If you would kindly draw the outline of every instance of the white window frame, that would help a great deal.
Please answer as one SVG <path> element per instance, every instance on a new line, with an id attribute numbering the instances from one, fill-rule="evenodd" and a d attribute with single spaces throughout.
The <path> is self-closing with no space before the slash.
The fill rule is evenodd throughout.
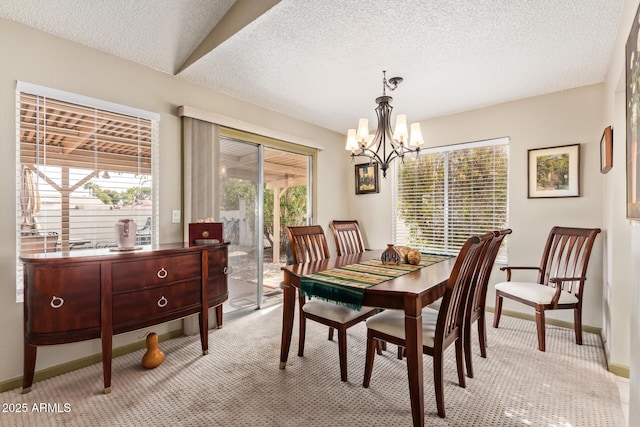
<path id="1" fill-rule="evenodd" d="M 440 153 L 444 155 L 444 174 L 445 178 L 443 184 L 443 226 L 441 230 L 436 230 L 436 234 L 440 232 L 443 237 L 441 245 L 434 247 L 422 247 L 411 240 L 406 227 L 400 219 L 398 210 L 400 173 L 402 166 L 401 161 L 395 163 L 392 178 L 392 218 L 393 222 L 392 231 L 393 241 L 400 245 L 414 246 L 425 252 L 457 255 L 462 244 L 453 237 L 454 231 L 450 228 L 455 226 L 449 216 L 452 196 L 448 187 L 450 179 L 445 179 L 450 176 L 448 154 L 460 150 L 494 146 L 506 146 L 506 154 L 507 162 L 505 175 L 506 183 L 506 212 L 504 212 L 504 221 L 499 220 L 500 214 L 494 217 L 491 229 L 481 229 L 475 228 L 469 223 L 468 234 L 482 233 L 497 229 L 508 228 L 509 219 L 509 179 L 508 175 L 509 151 L 509 137 L 486 140 L 424 149 L 419 152 L 420 156 Z M 507 262 L 508 254 L 508 243 L 506 239 L 495 262 L 503 264 Z"/>
<path id="2" fill-rule="evenodd" d="M 97 114 L 102 113 L 106 114 L 113 113 L 129 116 L 140 120 L 144 119 L 151 122 L 151 177 L 157 177 L 151 183 L 151 223 L 150 228 L 151 242 L 157 242 L 158 236 L 159 190 L 158 182 L 159 172 L 159 156 L 158 152 L 159 140 L 159 125 L 160 115 L 155 113 L 142 110 L 76 94 L 19 81 L 16 85 L 16 205 L 16 302 L 23 302 L 23 278 L 22 265 L 19 259 L 23 234 L 22 225 L 22 215 L 20 203 L 20 197 L 22 170 L 23 166 L 21 162 L 21 94 L 29 94 L 54 101 L 74 104 L 94 110 Z M 46 159 L 42 161 L 36 153 L 35 164 L 46 164 Z M 138 221 L 138 229 L 145 227 L 145 222 Z M 85 169 L 83 164 L 79 164 L 76 169 Z M 40 179 L 38 172 L 33 174 L 36 179 Z M 93 169 L 92 165 L 87 165 L 86 169 Z M 141 180 L 140 187 L 144 186 Z M 113 236 L 115 240 L 115 227 Z M 140 180 L 144 179 L 141 175 Z"/>

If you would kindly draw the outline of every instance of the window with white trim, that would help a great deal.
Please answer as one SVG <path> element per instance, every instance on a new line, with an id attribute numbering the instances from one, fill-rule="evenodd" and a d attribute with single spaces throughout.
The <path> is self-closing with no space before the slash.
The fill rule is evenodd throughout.
<path id="1" fill-rule="evenodd" d="M 422 150 L 418 156 L 406 156 L 403 163 L 398 163 L 395 176 L 393 216 L 394 220 L 393 237 L 395 244 L 419 248 L 423 252 L 456 255 L 466 239 L 473 234 L 480 234 L 507 227 L 509 210 L 508 185 L 509 138 L 499 138 L 490 140 Z M 502 246 L 496 262 L 507 263 L 507 241 Z"/>
<path id="2" fill-rule="evenodd" d="M 120 219 L 133 219 L 137 225 L 136 246 L 148 245 L 157 240 L 158 185 L 153 179 L 157 168 L 157 147 L 159 115 L 90 98 L 19 82 L 16 94 L 17 123 L 16 194 L 16 255 L 48 252 L 117 247 L 115 225 Z M 17 300 L 22 301 L 22 264 L 17 260 Z"/>

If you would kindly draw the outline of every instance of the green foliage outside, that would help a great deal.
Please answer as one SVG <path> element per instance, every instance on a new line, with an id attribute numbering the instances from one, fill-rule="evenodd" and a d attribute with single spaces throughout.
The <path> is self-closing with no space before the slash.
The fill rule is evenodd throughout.
<path id="1" fill-rule="evenodd" d="M 112 206 L 127 206 L 132 205 L 141 200 L 151 200 L 152 192 L 152 187 L 145 187 L 135 186 L 119 192 L 111 189 L 104 189 L 94 182 L 89 182 L 84 184 L 83 188 L 89 190 L 91 194 L 101 200 L 104 204 Z"/>
<path id="2" fill-rule="evenodd" d="M 256 199 L 256 187 L 254 183 L 239 179 L 227 179 L 223 181 L 221 196 L 221 210 L 228 211 L 238 210 L 240 206 L 240 199 L 245 201 L 247 219 L 251 232 L 255 231 Z M 283 255 L 286 247 L 287 238 L 285 229 L 286 225 L 300 225 L 304 224 L 307 207 L 307 189 L 305 185 L 288 188 L 280 198 L 280 218 L 281 232 L 279 237 L 280 241 L 281 255 Z M 274 189 L 264 189 L 264 238 L 273 246 L 273 238 L 274 202 Z"/>
<path id="3" fill-rule="evenodd" d="M 432 153 L 406 158 L 399 172 L 397 207 L 398 222 L 404 224 L 408 229 L 408 237 L 406 242 L 396 242 L 431 252 L 455 254 L 469 235 L 502 228 L 507 224 L 507 185 L 508 147 L 504 146 L 484 147 L 458 150 L 442 153 Z"/>
<path id="4" fill-rule="evenodd" d="M 560 190 L 569 188 L 568 175 L 569 177 L 569 155 L 565 153 L 566 154 L 538 156 L 536 159 L 537 170 L 536 185 L 537 190 Z"/>

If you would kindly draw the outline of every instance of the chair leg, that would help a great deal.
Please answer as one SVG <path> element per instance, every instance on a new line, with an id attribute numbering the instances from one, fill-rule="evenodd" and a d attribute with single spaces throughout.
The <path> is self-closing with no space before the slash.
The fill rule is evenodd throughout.
<path id="1" fill-rule="evenodd" d="M 372 376 L 372 370 L 375 354 L 375 346 L 376 348 L 375 340 L 372 336 L 372 334 L 368 332 L 367 339 L 366 353 L 365 366 L 365 370 L 363 382 L 363 387 L 368 388 L 370 384 L 371 374 Z"/>
<path id="2" fill-rule="evenodd" d="M 582 345 L 582 321 L 581 308 L 575 308 L 574 311 L 574 326 L 576 338 L 576 342 L 578 345 Z"/>
<path id="3" fill-rule="evenodd" d="M 329 327 L 328 336 L 328 340 L 333 341 L 334 333 L 334 329 L 333 327 Z"/>
<path id="4" fill-rule="evenodd" d="M 544 308 L 536 306 L 536 320 L 538 340 L 539 351 L 545 352 L 545 317 Z"/>
<path id="5" fill-rule="evenodd" d="M 495 308 L 494 315 L 493 326 L 494 328 L 498 328 L 500 319 L 503 300 L 503 297 L 499 296 L 496 296 Z"/>
<path id="6" fill-rule="evenodd" d="M 346 329 L 338 329 L 338 337 L 339 355 L 341 379 L 343 382 L 347 382 L 347 338 Z"/>
<path id="7" fill-rule="evenodd" d="M 382 355 L 383 353 L 384 342 L 376 339 L 375 341 L 376 351 L 378 355 Z"/>
<path id="8" fill-rule="evenodd" d="M 304 310 L 303 312 L 302 307 L 305 302 L 305 297 L 299 294 L 299 341 L 298 356 L 302 357 L 304 353 L 305 336 L 306 324 L 306 319 L 304 315 Z"/>
<path id="9" fill-rule="evenodd" d="M 481 357 L 485 358 L 487 357 L 486 352 L 486 331 L 485 314 L 483 311 L 478 319 L 477 325 Z"/>
<path id="10" fill-rule="evenodd" d="M 397 358 L 398 360 L 402 360 L 405 355 L 405 347 L 401 346 L 398 346 L 397 353 Z"/>
<path id="11" fill-rule="evenodd" d="M 463 342 L 464 355 L 464 359 L 466 367 L 467 376 L 470 378 L 473 378 L 472 354 L 471 347 L 471 322 L 465 319 L 463 336 L 457 340 Z"/>
<path id="12" fill-rule="evenodd" d="M 299 317 L 299 341 L 298 356 L 302 357 L 304 354 L 305 336 L 306 322 L 306 318 L 301 314 Z"/>
<path id="13" fill-rule="evenodd" d="M 462 337 L 458 337 L 458 338 L 455 342 L 456 361 L 459 384 L 460 387 L 465 388 L 466 386 L 464 368 L 463 342 Z"/>
<path id="14" fill-rule="evenodd" d="M 434 382 L 436 398 L 437 410 L 439 417 L 444 418 L 445 416 L 444 398 L 443 379 L 443 354 L 434 354 L 433 358 L 434 376 Z"/>

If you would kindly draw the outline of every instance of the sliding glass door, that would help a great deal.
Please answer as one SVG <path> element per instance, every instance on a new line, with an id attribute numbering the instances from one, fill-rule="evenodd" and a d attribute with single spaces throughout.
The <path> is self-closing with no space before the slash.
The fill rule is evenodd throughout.
<path id="1" fill-rule="evenodd" d="M 286 225 L 302 225 L 307 223 L 310 217 L 309 186 L 310 178 L 310 156 L 270 147 L 258 143 L 222 136 L 220 142 L 220 220 L 224 225 L 224 239 L 229 242 L 229 298 L 223 307 L 225 312 L 271 305 L 281 301 L 282 293 L 280 285 L 282 278 L 280 267 L 287 262 L 287 238 L 285 229 Z"/>

